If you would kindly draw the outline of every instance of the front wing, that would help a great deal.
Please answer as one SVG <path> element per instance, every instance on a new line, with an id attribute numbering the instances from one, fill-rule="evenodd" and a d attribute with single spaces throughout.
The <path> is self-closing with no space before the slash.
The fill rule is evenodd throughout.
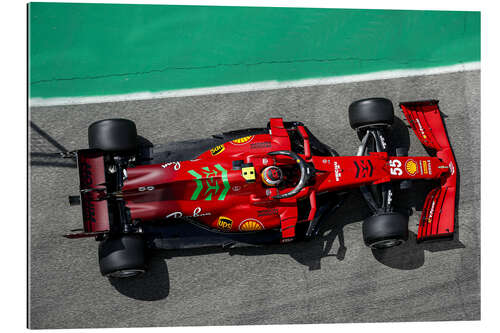
<path id="1" fill-rule="evenodd" d="M 457 177 L 457 168 L 455 159 L 443 121 L 438 105 L 438 101 L 434 100 L 429 101 L 407 102 L 400 103 L 400 106 L 411 127 L 421 142 L 432 156 L 436 156 L 448 166 L 448 172 L 442 177 L 440 186 L 430 191 L 426 198 L 419 224 L 417 238 L 418 241 L 453 236 L 455 225 L 455 216 Z"/>

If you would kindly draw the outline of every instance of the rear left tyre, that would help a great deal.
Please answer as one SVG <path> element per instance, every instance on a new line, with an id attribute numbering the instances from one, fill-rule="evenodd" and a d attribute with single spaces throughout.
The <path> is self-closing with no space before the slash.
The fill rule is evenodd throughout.
<path id="1" fill-rule="evenodd" d="M 114 278 L 125 278 L 138 276 L 146 271 L 145 258 L 146 247 L 144 239 L 139 235 L 123 235 L 107 238 L 100 243 L 98 251 L 100 271 L 103 276 Z"/>
<path id="2" fill-rule="evenodd" d="M 362 229 L 364 242 L 369 247 L 376 250 L 389 248 L 400 245 L 408 240 L 408 217 L 398 212 L 392 212 L 388 213 L 383 213 L 374 215 L 366 219 L 363 223 Z"/>
<path id="3" fill-rule="evenodd" d="M 127 152 L 136 150 L 138 141 L 136 125 L 133 121 L 126 119 L 106 119 L 95 122 L 88 127 L 88 136 L 89 148 L 102 150 L 106 152 Z"/>

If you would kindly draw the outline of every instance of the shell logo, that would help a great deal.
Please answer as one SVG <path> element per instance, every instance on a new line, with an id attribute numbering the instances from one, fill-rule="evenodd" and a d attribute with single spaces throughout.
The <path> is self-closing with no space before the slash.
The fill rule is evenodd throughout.
<path id="1" fill-rule="evenodd" d="M 264 228 L 263 224 L 259 221 L 254 219 L 248 219 L 243 221 L 242 221 L 239 226 L 239 230 L 242 231 L 256 231 L 263 230 Z"/>
<path id="2" fill-rule="evenodd" d="M 414 176 L 417 172 L 417 163 L 413 160 L 409 159 L 411 160 L 407 160 L 405 164 L 405 168 L 408 174 L 412 176 Z"/>
<path id="3" fill-rule="evenodd" d="M 237 145 L 241 145 L 245 144 L 249 142 L 253 139 L 254 136 L 248 136 L 244 137 L 232 140 L 231 143 Z"/>

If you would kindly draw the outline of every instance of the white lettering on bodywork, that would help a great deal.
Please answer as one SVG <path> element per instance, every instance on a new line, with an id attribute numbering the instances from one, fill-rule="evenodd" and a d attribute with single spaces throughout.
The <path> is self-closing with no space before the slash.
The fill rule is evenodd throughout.
<path id="1" fill-rule="evenodd" d="M 154 186 L 149 186 L 145 187 L 139 187 L 138 190 L 140 192 L 147 191 L 151 191 L 155 189 Z"/>
<path id="2" fill-rule="evenodd" d="M 206 213 L 201 213 L 201 207 L 196 207 L 194 210 L 192 215 L 186 216 L 183 215 L 183 213 L 178 211 L 176 212 L 174 212 L 166 216 L 166 218 L 174 218 L 189 217 L 195 217 L 208 216 L 212 214 L 208 212 Z"/>
<path id="3" fill-rule="evenodd" d="M 383 135 L 379 135 L 380 141 L 384 150 L 387 148 L 387 144 L 386 143 Z"/>
<path id="4" fill-rule="evenodd" d="M 433 200 L 432 203 L 431 207 L 429 211 L 428 220 L 427 222 L 430 223 L 432 222 L 433 214 L 434 214 L 435 204 L 435 200 Z"/>
<path id="5" fill-rule="evenodd" d="M 337 182 L 341 180 L 340 179 L 342 175 L 342 171 L 340 166 L 335 160 L 334 164 L 335 176 L 335 178 Z"/>
<path id="6" fill-rule="evenodd" d="M 173 169 L 176 171 L 178 171 L 179 170 L 181 166 L 180 162 L 167 162 L 169 163 L 165 163 L 161 165 L 163 167 L 161 168 L 166 168 L 171 165 L 173 165 Z"/>
<path id="7" fill-rule="evenodd" d="M 452 175 L 454 175 L 455 171 L 455 169 L 453 164 L 450 160 L 449 167 L 451 176 Z"/>
<path id="8" fill-rule="evenodd" d="M 416 119 L 417 125 L 418 123 L 419 130 L 423 138 L 423 139 L 427 139 L 427 135 L 426 137 L 424 129 L 423 127 L 419 120 L 420 119 Z"/>

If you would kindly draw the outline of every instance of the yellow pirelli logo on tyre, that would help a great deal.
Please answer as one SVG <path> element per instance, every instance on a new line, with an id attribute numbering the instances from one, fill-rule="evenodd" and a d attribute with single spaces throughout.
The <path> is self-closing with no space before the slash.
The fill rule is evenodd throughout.
<path id="1" fill-rule="evenodd" d="M 215 156 L 221 153 L 225 150 L 225 146 L 223 144 L 218 146 L 217 146 L 211 149 L 210 150 L 212 156 Z"/>

